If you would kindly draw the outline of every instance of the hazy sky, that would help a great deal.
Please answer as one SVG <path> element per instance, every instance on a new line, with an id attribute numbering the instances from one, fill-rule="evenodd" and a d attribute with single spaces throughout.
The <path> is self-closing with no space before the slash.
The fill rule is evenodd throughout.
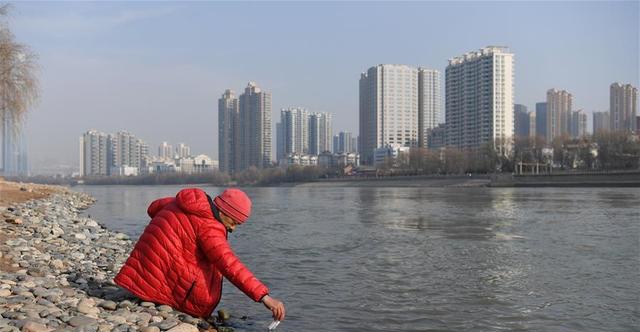
<path id="1" fill-rule="evenodd" d="M 217 159 L 217 100 L 227 87 L 240 94 L 249 80 L 273 94 L 273 122 L 279 121 L 279 108 L 297 106 L 334 113 L 334 133 L 341 130 L 358 131 L 358 82 L 360 73 L 377 64 L 393 63 L 427 67 L 440 70 L 444 87 L 444 70 L 449 58 L 489 45 L 507 45 L 515 55 L 515 101 L 534 109 L 535 102 L 544 101 L 546 90 L 554 87 L 569 90 L 574 96 L 574 106 L 590 112 L 608 109 L 610 84 L 615 81 L 639 85 L 639 2 L 475 2 L 355 2 L 351 3 L 235 2 L 161 2 L 109 3 L 63 2 L 57 3 L 17 2 L 10 23 L 18 40 L 31 46 L 40 57 L 42 94 L 41 103 L 30 112 L 27 128 L 31 163 L 34 169 L 63 163 L 77 166 L 79 136 L 88 129 L 112 132 L 127 130 L 147 142 L 155 155 L 161 141 L 188 143 L 194 153 L 205 153 Z"/>

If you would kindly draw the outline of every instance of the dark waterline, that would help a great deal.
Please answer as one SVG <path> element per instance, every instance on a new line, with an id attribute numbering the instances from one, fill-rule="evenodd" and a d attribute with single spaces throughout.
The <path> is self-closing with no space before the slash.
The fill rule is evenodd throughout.
<path id="1" fill-rule="evenodd" d="M 269 286 L 273 295 L 285 301 L 288 311 L 287 319 L 277 331 L 635 331 L 640 319 L 640 188 L 369 188 L 292 187 L 287 188 L 246 188 L 254 204 L 253 217 L 230 237 L 233 248 L 246 265 Z M 73 189 L 89 193 L 99 200 L 87 213 L 110 228 L 137 238 L 148 222 L 146 207 L 153 199 L 175 195 L 181 186 L 78 186 Z M 237 316 L 248 315 L 247 321 L 235 319 L 234 324 L 238 331 L 264 331 L 270 320 L 268 312 L 227 283 L 221 305 Z M 221 188 L 204 187 L 212 195 Z"/>

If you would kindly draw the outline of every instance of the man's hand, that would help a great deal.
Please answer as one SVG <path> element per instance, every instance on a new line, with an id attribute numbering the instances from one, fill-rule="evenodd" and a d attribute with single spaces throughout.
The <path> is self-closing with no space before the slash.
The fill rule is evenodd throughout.
<path id="1" fill-rule="evenodd" d="M 285 308 L 284 304 L 280 301 L 267 295 L 265 295 L 262 299 L 262 303 L 270 310 L 271 310 L 273 314 L 273 318 L 280 321 L 284 320 L 285 316 Z"/>

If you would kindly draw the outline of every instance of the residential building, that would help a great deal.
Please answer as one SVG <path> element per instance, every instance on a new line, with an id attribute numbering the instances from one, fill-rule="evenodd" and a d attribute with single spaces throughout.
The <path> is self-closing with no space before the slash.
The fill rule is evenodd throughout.
<path id="1" fill-rule="evenodd" d="M 149 173 L 157 174 L 170 173 L 174 173 L 179 170 L 179 166 L 177 166 L 174 160 L 171 160 L 158 158 L 150 162 L 149 167 Z"/>
<path id="2" fill-rule="evenodd" d="M 118 166 L 120 167 L 113 166 L 110 170 L 110 176 L 136 176 L 140 174 L 139 172 L 139 168 L 135 167 L 127 166 Z"/>
<path id="3" fill-rule="evenodd" d="M 10 112 L 5 112 L 4 118 L 1 124 L 2 128 L 2 155 L 0 159 L 0 175 L 9 176 L 28 176 L 29 172 L 25 130 L 23 122 L 18 119 L 17 115 Z"/>
<path id="4" fill-rule="evenodd" d="M 418 75 L 418 147 L 428 147 L 430 134 L 431 130 L 437 127 L 441 111 L 440 84 L 440 71 L 423 68 L 418 68 Z"/>
<path id="5" fill-rule="evenodd" d="M 332 114 L 324 112 L 318 112 L 316 113 L 311 113 L 309 117 L 309 148 L 308 153 L 312 155 L 317 155 L 325 151 L 332 151 Z"/>
<path id="6" fill-rule="evenodd" d="M 278 144 L 277 157 L 280 163 L 281 160 L 289 160 L 291 155 L 317 155 L 324 151 L 332 151 L 332 116 L 330 113 L 318 112 L 314 113 L 302 108 L 289 108 L 281 110 L 281 119 L 277 126 Z"/>
<path id="7" fill-rule="evenodd" d="M 259 168 L 269 167 L 271 164 L 271 141 L 272 137 L 271 120 L 271 93 L 263 91 L 253 82 L 249 82 L 244 92 L 239 98 L 240 122 L 241 136 L 240 145 L 241 157 L 239 170 L 247 169 L 252 166 Z"/>
<path id="8" fill-rule="evenodd" d="M 241 143 L 241 123 L 239 105 L 239 101 L 233 90 L 227 89 L 218 101 L 218 157 L 220 164 L 220 169 L 222 172 L 233 173 L 239 170 L 242 153 Z"/>
<path id="9" fill-rule="evenodd" d="M 277 124 L 276 122 L 276 159 L 279 164 L 280 160 L 284 159 L 286 157 L 285 148 L 285 141 L 284 130 L 282 122 L 278 122 Z"/>
<path id="10" fill-rule="evenodd" d="M 396 145 L 392 146 L 391 145 L 381 148 L 376 148 L 374 151 L 374 166 L 380 166 L 386 163 L 391 162 L 395 164 L 400 156 L 403 155 L 408 157 L 410 151 L 410 147 Z"/>
<path id="11" fill-rule="evenodd" d="M 566 136 L 570 136 L 570 124 L 572 108 L 572 101 L 573 97 L 572 94 L 564 90 L 551 89 L 547 91 L 547 109 L 546 140 L 549 144 L 557 137 Z"/>
<path id="12" fill-rule="evenodd" d="M 572 138 L 581 138 L 587 134 L 587 115 L 580 110 L 579 110 L 572 112 L 570 124 L 571 128 L 570 132 Z"/>
<path id="13" fill-rule="evenodd" d="M 194 173 L 194 168 L 195 162 L 193 158 L 191 157 L 187 157 L 185 158 L 176 158 L 175 161 L 176 171 L 182 173 L 190 174 Z"/>
<path id="14" fill-rule="evenodd" d="M 166 142 L 162 142 L 158 148 L 158 156 L 160 159 L 167 160 L 171 160 L 175 158 L 173 146 Z"/>
<path id="15" fill-rule="evenodd" d="M 219 163 L 215 160 L 211 159 L 208 155 L 200 154 L 192 158 L 194 162 L 193 165 L 193 173 L 203 173 L 212 172 L 217 169 L 219 169 Z"/>
<path id="16" fill-rule="evenodd" d="M 622 84 L 617 82 L 610 85 L 610 125 L 611 131 L 626 131 L 637 132 L 636 121 L 638 102 L 638 89 L 630 84 Z"/>
<path id="17" fill-rule="evenodd" d="M 444 124 L 440 124 L 430 132 L 430 135 L 428 148 L 431 149 L 438 149 L 442 148 L 446 146 L 446 125 Z"/>
<path id="18" fill-rule="evenodd" d="M 280 162 L 280 166 L 285 167 L 293 165 L 308 166 L 314 166 L 318 165 L 318 156 L 314 155 L 302 154 L 292 153 L 284 157 Z"/>
<path id="19" fill-rule="evenodd" d="M 351 142 L 351 152 L 357 154 L 358 154 L 358 141 L 359 139 L 357 135 L 356 137 L 352 137 Z"/>
<path id="20" fill-rule="evenodd" d="M 183 143 L 179 143 L 177 147 L 176 148 L 176 156 L 179 158 L 187 158 L 191 156 L 191 152 L 190 147 Z"/>
<path id="21" fill-rule="evenodd" d="M 150 160 L 148 145 L 143 141 L 127 131 L 121 131 L 114 134 L 107 134 L 94 130 L 90 130 L 80 137 L 80 176 L 124 176 L 145 174 L 148 172 Z"/>
<path id="22" fill-rule="evenodd" d="M 409 147 L 418 146 L 419 132 L 419 99 L 418 94 L 419 86 L 418 81 L 419 77 L 417 68 L 404 65 L 388 64 L 382 64 L 369 68 L 366 72 L 361 74 L 359 85 L 359 127 L 360 143 L 358 149 L 361 153 L 362 163 L 371 165 L 374 161 L 374 150 L 391 144 Z"/>
<path id="23" fill-rule="evenodd" d="M 610 126 L 609 122 L 610 120 L 610 116 L 609 112 L 594 112 L 593 115 L 593 133 L 595 134 L 602 131 L 610 131 Z"/>
<path id="24" fill-rule="evenodd" d="M 528 111 L 526 105 L 516 104 L 514 106 L 514 133 L 516 137 L 526 137 L 530 136 L 530 128 L 531 124 L 530 120 L 531 118 Z"/>
<path id="25" fill-rule="evenodd" d="M 540 102 L 536 103 L 536 107 L 535 118 L 536 118 L 535 125 L 536 123 L 535 130 L 535 134 L 537 137 L 541 137 L 545 139 L 547 138 L 547 102 Z"/>
<path id="26" fill-rule="evenodd" d="M 529 117 L 529 137 L 531 138 L 535 138 L 536 136 L 536 113 L 534 112 L 530 112 L 528 113 Z"/>
<path id="27" fill-rule="evenodd" d="M 337 139 L 337 143 L 336 146 L 333 151 L 335 153 L 354 153 L 352 133 L 350 132 L 340 132 L 336 135 Z"/>
<path id="28" fill-rule="evenodd" d="M 79 140 L 80 150 L 79 149 L 80 155 L 79 161 L 80 175 L 81 177 L 90 176 L 105 176 L 109 175 L 108 146 L 108 135 L 104 133 L 93 130 L 89 130 L 81 136 Z"/>
<path id="29" fill-rule="evenodd" d="M 148 145 L 128 132 L 124 131 L 120 131 L 115 134 L 108 134 L 108 143 L 109 175 L 114 175 L 124 173 L 131 173 L 124 168 L 128 167 L 132 167 L 137 169 L 136 174 L 143 173 L 147 167 Z"/>
<path id="30" fill-rule="evenodd" d="M 509 140 L 514 136 L 514 54 L 510 52 L 507 47 L 490 46 L 450 59 L 446 71 L 446 94 L 445 111 L 447 131 L 446 135 L 447 145 L 461 149 L 481 147 L 486 144 L 491 144 L 497 149 L 510 148 Z"/>
<path id="31" fill-rule="evenodd" d="M 327 168 L 344 167 L 350 165 L 356 167 L 360 165 L 360 155 L 355 153 L 333 153 L 326 151 L 318 155 L 317 161 L 317 165 L 321 167 Z"/>
<path id="32" fill-rule="evenodd" d="M 290 154 L 309 154 L 309 113 L 306 109 L 298 107 L 292 108 L 282 109 L 281 112 L 280 122 L 282 126 L 283 150 L 282 155 L 278 155 L 278 159 Z"/>

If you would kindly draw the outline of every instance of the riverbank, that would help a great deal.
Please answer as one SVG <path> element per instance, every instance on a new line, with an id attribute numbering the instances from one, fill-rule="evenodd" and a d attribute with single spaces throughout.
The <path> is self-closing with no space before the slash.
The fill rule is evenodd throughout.
<path id="1" fill-rule="evenodd" d="M 640 171 L 612 171 L 610 172 L 564 172 L 560 172 L 551 174 L 527 175 L 500 175 L 492 178 L 490 186 L 495 187 L 640 187 Z"/>
<path id="2" fill-rule="evenodd" d="M 472 176 L 463 175 L 459 176 L 393 176 L 374 178 L 349 178 L 349 177 L 333 179 L 325 179 L 309 182 L 287 183 L 281 184 L 280 186 L 288 186 L 305 187 L 309 186 L 318 187 L 485 187 L 489 185 L 492 180 L 487 176 Z"/>
<path id="3" fill-rule="evenodd" d="M 517 175 L 507 174 L 473 175 L 407 176 L 365 177 L 367 178 L 349 177 L 330 179 L 320 179 L 315 181 L 305 182 L 283 183 L 276 186 L 289 187 L 298 186 L 307 187 L 416 187 L 640 187 L 640 171 L 613 171 L 600 173 L 559 173 L 540 175 Z"/>
<path id="4" fill-rule="evenodd" d="M 168 332 L 217 331 L 207 322 L 176 311 L 167 306 L 143 302 L 115 286 L 112 279 L 126 259 L 134 244 L 125 234 L 110 231 L 93 219 L 81 217 L 80 213 L 96 201 L 92 197 L 60 187 L 13 183 L 0 181 L 1 202 L 0 215 L 0 331 L 121 331 Z M 233 331 L 227 327 L 218 327 L 218 331 Z"/>

